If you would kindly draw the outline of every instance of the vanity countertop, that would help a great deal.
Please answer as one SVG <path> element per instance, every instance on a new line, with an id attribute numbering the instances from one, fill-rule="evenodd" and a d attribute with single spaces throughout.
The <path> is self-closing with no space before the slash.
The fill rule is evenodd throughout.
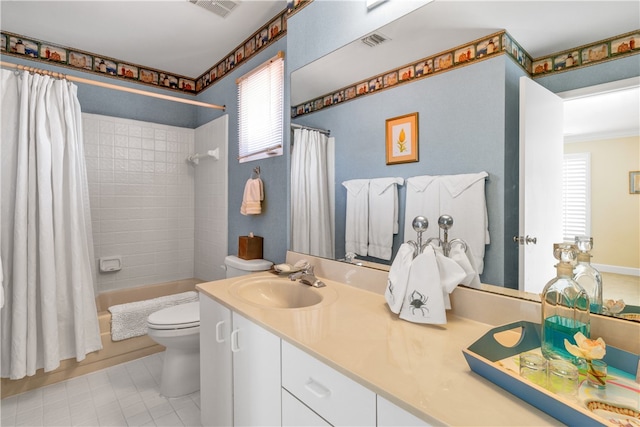
<path id="1" fill-rule="evenodd" d="M 325 279 L 326 287 L 316 290 L 326 295 L 321 303 L 311 308 L 297 309 L 279 309 L 263 308 L 246 302 L 229 291 L 233 283 L 249 278 L 246 276 L 199 284 L 197 288 L 206 295 L 244 316 L 368 388 L 429 423 L 461 426 L 498 425 L 523 426 L 558 425 L 558 421 L 471 371 L 461 352 L 493 326 L 448 314 L 448 323 L 444 325 L 422 325 L 401 320 L 389 310 L 383 295 Z M 267 277 L 277 280 L 289 281 L 266 272 L 253 274 L 250 278 Z"/>

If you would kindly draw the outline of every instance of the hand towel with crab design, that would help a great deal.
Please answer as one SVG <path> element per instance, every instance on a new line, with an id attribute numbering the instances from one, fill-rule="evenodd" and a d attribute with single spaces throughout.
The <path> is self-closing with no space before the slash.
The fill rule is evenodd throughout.
<path id="1" fill-rule="evenodd" d="M 394 313 L 398 314 L 403 304 L 408 282 L 411 265 L 413 261 L 414 247 L 407 243 L 403 243 L 400 247 L 393 261 L 388 274 L 387 287 L 385 291 L 385 298 L 390 309 Z"/>
<path id="2" fill-rule="evenodd" d="M 446 320 L 445 307 L 439 271 L 435 253 L 431 246 L 427 246 L 422 253 L 417 256 L 411 264 L 406 291 L 401 309 L 399 314 L 399 318 L 409 321 L 418 323 L 445 324 Z"/>
<path id="3" fill-rule="evenodd" d="M 400 313 L 400 318 L 409 321 L 417 323 L 440 324 L 447 324 L 446 309 L 448 305 L 448 294 L 453 291 L 459 282 L 464 276 L 464 271 L 453 261 L 443 256 L 438 256 L 432 246 L 427 246 L 422 253 L 413 260 L 409 274 L 407 289 Z"/>

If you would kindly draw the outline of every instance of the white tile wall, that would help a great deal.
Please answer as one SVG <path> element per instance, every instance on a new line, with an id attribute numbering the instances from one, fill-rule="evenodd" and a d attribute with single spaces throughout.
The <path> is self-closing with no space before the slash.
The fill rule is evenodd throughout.
<path id="1" fill-rule="evenodd" d="M 91 206 L 95 256 L 122 255 L 122 271 L 111 273 L 98 273 L 98 292 L 194 277 L 194 225 L 195 221 L 194 188 L 194 168 L 184 160 L 195 149 L 195 130 L 91 114 L 83 114 L 84 141 Z M 226 174 L 223 183 L 226 189 Z"/>

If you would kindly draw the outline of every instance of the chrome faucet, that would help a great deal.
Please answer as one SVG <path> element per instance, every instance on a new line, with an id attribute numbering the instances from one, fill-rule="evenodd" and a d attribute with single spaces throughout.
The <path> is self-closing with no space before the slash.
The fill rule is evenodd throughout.
<path id="1" fill-rule="evenodd" d="M 320 281 L 314 274 L 314 267 L 308 264 L 304 269 L 298 272 L 289 275 L 289 278 L 292 282 L 299 279 L 300 283 L 318 288 L 326 286 L 324 282 Z"/>

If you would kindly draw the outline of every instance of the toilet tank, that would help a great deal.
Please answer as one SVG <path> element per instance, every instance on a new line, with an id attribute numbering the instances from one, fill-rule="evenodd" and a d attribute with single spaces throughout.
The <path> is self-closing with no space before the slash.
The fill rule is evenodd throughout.
<path id="1" fill-rule="evenodd" d="M 269 270 L 273 264 L 272 262 L 262 259 L 245 260 L 233 255 L 230 255 L 225 258 L 226 274 L 226 278 L 230 278 L 250 274 L 254 272 L 265 271 Z"/>

